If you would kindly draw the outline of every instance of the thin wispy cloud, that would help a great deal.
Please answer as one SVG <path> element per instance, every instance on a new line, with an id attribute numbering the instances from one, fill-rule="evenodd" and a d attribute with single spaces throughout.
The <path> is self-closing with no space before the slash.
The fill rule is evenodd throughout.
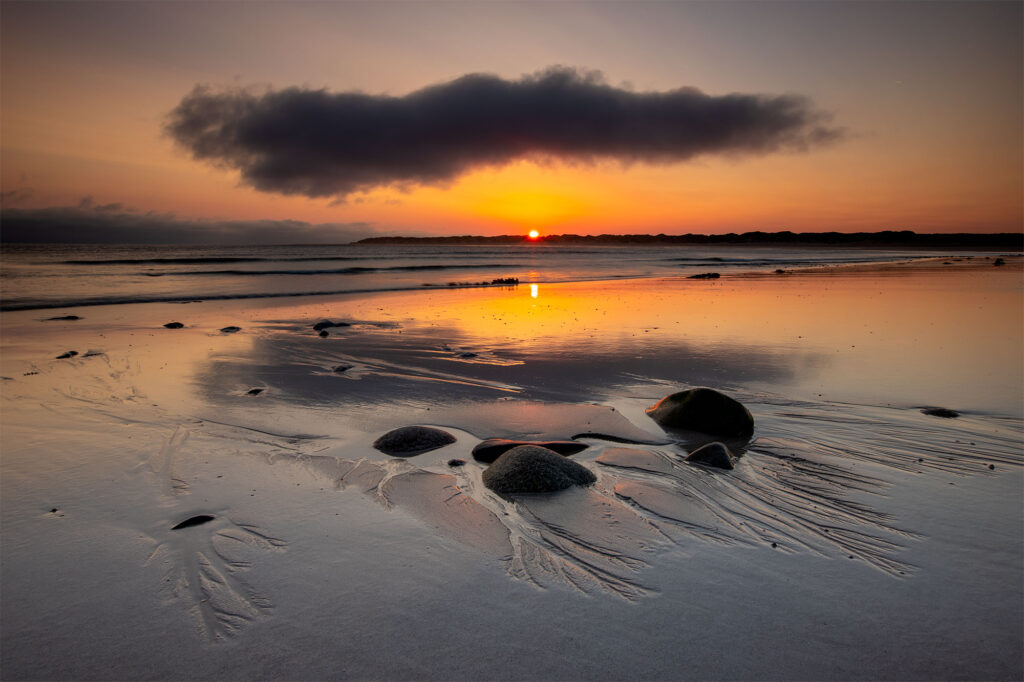
<path id="1" fill-rule="evenodd" d="M 181 218 L 169 213 L 141 212 L 125 208 L 119 203 L 96 205 L 90 197 L 84 197 L 77 205 L 29 209 L 5 208 L 0 215 L 0 241 L 12 243 L 81 243 L 212 244 L 235 245 L 297 243 L 346 243 L 376 234 L 369 223 L 311 223 L 293 220 L 208 220 Z"/>
<path id="2" fill-rule="evenodd" d="M 298 88 L 257 92 L 250 89 L 215 90 L 197 85 L 170 114 L 165 130 L 197 159 L 240 172 L 243 182 L 260 190 L 313 197 L 341 197 L 378 188 L 445 184 L 479 167 L 498 167 L 523 158 L 585 163 L 607 160 L 661 164 L 683 162 L 698 156 L 764 154 L 782 150 L 804 149 L 835 140 L 844 134 L 809 99 L 796 95 L 729 94 L 716 97 L 688 87 L 662 92 L 638 92 L 608 84 L 600 72 L 554 67 L 513 81 L 475 73 L 399 96 Z"/>

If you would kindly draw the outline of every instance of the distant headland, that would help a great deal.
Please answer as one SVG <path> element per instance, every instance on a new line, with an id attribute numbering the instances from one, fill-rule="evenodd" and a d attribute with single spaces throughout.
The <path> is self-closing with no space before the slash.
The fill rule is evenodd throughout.
<path id="1" fill-rule="evenodd" d="M 365 238 L 354 243 L 366 245 L 511 245 L 523 243 L 558 245 L 679 245 L 685 244 L 800 245 L 827 245 L 861 247 L 987 248 L 1024 250 L 1024 233 L 916 233 L 912 231 L 890 231 L 849 233 L 831 232 L 797 233 L 788 231 L 774 232 L 753 231 L 744 233 L 667 235 L 657 234 L 548 235 L 532 240 L 523 235 L 479 236 L 469 235 L 438 237 L 406 237 L 398 236 Z"/>

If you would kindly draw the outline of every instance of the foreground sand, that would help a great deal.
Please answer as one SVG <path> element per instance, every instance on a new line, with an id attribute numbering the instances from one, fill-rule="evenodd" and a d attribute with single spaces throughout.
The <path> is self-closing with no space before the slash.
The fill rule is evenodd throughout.
<path id="1" fill-rule="evenodd" d="M 1023 674 L 1021 269 L 957 262 L 960 267 L 936 265 L 767 277 L 594 283 L 264 302 L 129 306 L 3 314 L 2 611 L 3 679 L 211 678 L 540 679 L 827 678 L 870 679 L 1020 679 Z M 586 431 L 636 439 L 665 437 L 642 411 L 660 397 L 690 385 L 715 385 L 744 401 L 756 416 L 758 433 L 735 471 L 723 474 L 678 464 L 678 446 L 651 447 L 594 440 L 575 458 L 599 476 L 593 488 L 505 501 L 484 489 L 469 450 L 484 437 L 565 438 Z M 455 445 L 405 461 L 391 459 L 369 446 L 381 433 L 406 424 L 437 424 L 457 436 Z M 310 326 L 324 318 L 352 323 L 320 338 Z M 175 532 L 170 527 L 198 513 L 216 516 L 207 524 Z M 962 416 L 947 420 L 921 414 L 930 405 L 957 409 Z M 42 321 L 63 314 L 81 315 L 78 321 Z"/>

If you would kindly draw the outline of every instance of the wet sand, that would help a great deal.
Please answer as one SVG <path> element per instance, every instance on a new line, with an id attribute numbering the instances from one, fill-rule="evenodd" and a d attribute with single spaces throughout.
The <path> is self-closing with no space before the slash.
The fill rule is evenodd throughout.
<path id="1" fill-rule="evenodd" d="M 951 258 L 898 265 L 705 280 L 643 280 L 224 303 L 156 304 L 3 313 L 2 357 L 2 670 L 4 679 L 194 678 L 555 679 L 1018 679 L 1023 675 L 1022 418 L 1021 264 Z M 681 461 L 690 447 L 651 422 L 643 410 L 668 393 L 699 385 L 715 387 L 747 404 L 758 425 L 733 471 L 715 471 Z M 597 484 L 549 495 L 501 497 L 484 488 L 472 448 L 489 437 L 560 441 L 586 433 L 586 449 L 572 457 L 597 475 Z M 452 445 L 407 459 L 387 457 L 371 444 L 389 429 L 413 424 L 439 426 L 456 437 Z M 958 411 L 951 420 L 922 413 L 930 406 Z M 313 324 L 345 321 L 322 337 Z M 214 518 L 171 529 L 203 514 Z"/>

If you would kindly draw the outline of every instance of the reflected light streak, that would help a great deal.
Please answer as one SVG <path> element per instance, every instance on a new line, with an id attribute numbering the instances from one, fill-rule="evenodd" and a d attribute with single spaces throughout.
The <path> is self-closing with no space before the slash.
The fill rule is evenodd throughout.
<path id="1" fill-rule="evenodd" d="M 539 292 L 539 284 L 530 284 L 530 296 L 535 299 L 538 298 Z"/>

